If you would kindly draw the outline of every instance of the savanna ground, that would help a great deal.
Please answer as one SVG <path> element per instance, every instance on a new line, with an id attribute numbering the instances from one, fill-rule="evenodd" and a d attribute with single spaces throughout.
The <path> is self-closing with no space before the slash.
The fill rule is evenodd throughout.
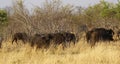
<path id="1" fill-rule="evenodd" d="M 63 50 L 61 45 L 56 48 L 53 48 L 51 44 L 51 47 L 48 49 L 42 49 L 36 50 L 36 48 L 31 48 L 29 44 L 28 43 L 24 45 L 25 44 L 21 44 L 23 43 L 19 41 L 19 42 L 18 46 L 15 42 L 12 46 L 11 41 L 9 41 L 3 42 L 2 47 L 0 50 L 0 64 L 120 64 L 120 41 L 112 42 L 108 43 L 110 42 L 101 42 L 95 45 L 95 47 L 91 48 L 90 45 L 89 45 L 85 42 L 87 41 L 81 40 L 75 45 L 70 44 L 72 45 L 71 46 L 66 48 Z"/>
<path id="2" fill-rule="evenodd" d="M 0 36 L 3 36 L 4 39 L 7 40 L 2 43 L 2 47 L 0 50 L 0 64 L 120 64 L 120 41 L 112 42 L 102 42 L 95 45 L 95 47 L 91 48 L 89 44 L 87 44 L 85 40 L 80 40 L 75 46 L 71 44 L 71 46 L 63 50 L 61 45 L 56 48 L 53 48 L 51 44 L 51 47 L 48 49 L 42 49 L 36 50 L 35 48 L 31 48 L 29 44 L 28 43 L 24 45 L 20 41 L 18 45 L 15 42 L 12 46 L 11 40 L 8 39 L 14 34 L 18 32 L 24 32 L 31 36 L 37 33 L 52 33 L 64 31 L 67 32 L 72 32 L 79 37 L 81 37 L 81 33 L 82 31 L 86 31 L 95 27 L 100 27 L 110 29 L 112 29 L 115 33 L 120 30 L 120 1 L 118 0 L 118 3 L 115 4 L 107 2 L 103 0 L 100 0 L 100 3 L 90 6 L 86 8 L 80 6 L 66 5 L 68 4 L 64 5 L 62 4 L 61 0 L 52 0 L 48 1 L 48 0 L 40 6 L 33 6 L 35 7 L 31 10 L 27 10 L 29 9 L 24 5 L 24 1 L 20 0 L 15 0 L 19 2 L 13 2 L 13 4 L 12 6 L 1 9 L 0 10 Z"/>

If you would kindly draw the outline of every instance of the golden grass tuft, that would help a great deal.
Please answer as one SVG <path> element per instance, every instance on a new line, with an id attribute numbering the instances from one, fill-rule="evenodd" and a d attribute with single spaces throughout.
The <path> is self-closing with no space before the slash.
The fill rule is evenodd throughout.
<path id="1" fill-rule="evenodd" d="M 91 48 L 90 45 L 85 42 L 86 41 L 80 40 L 76 45 L 72 45 L 71 43 L 70 47 L 68 47 L 63 50 L 61 45 L 56 48 L 53 48 L 51 44 L 51 47 L 48 49 L 42 49 L 36 50 L 36 48 L 31 48 L 29 44 L 27 44 L 23 45 L 22 42 L 19 42 L 19 46 L 18 44 L 17 46 L 15 42 L 12 46 L 11 41 L 3 42 L 2 47 L 2 49 L 0 49 L 0 64 L 120 64 L 120 43 L 119 43 L 120 41 L 112 42 L 108 43 L 110 42 L 102 42 L 95 45 L 95 47 Z"/>

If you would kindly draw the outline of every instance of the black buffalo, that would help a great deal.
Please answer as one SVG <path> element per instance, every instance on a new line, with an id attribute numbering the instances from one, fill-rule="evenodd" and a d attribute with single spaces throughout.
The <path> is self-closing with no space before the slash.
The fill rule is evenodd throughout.
<path id="1" fill-rule="evenodd" d="M 62 33 L 53 33 L 55 34 L 51 34 L 52 38 L 51 40 L 53 44 L 54 43 L 56 45 L 63 44 L 64 41 L 65 43 L 65 38 Z"/>
<path id="2" fill-rule="evenodd" d="M 65 46 L 66 48 L 66 44 L 70 44 L 72 41 L 75 45 L 76 40 L 76 36 L 72 33 L 66 32 L 60 32 L 56 33 L 50 35 L 52 36 L 51 40 L 55 45 L 59 45 L 62 44 L 64 48 Z"/>
<path id="3" fill-rule="evenodd" d="M 76 38 L 75 34 L 67 32 L 64 32 L 62 33 L 65 39 L 65 42 L 73 42 L 75 45 L 76 39 Z"/>
<path id="4" fill-rule="evenodd" d="M 103 41 L 113 41 L 113 37 L 114 33 L 112 29 L 99 28 L 96 28 L 92 29 L 92 30 L 87 32 L 86 34 L 86 38 L 87 42 L 91 44 L 92 46 L 95 45 L 96 42 Z"/>
<path id="5" fill-rule="evenodd" d="M 42 47 L 48 48 L 50 45 L 51 44 L 55 45 L 55 46 L 60 44 L 64 44 L 62 43 L 65 42 L 65 38 L 64 38 L 63 34 L 59 33 L 51 33 L 49 34 L 35 34 L 31 42 L 31 45 L 32 47 L 36 45 L 38 49 L 39 48 L 43 48 Z"/>
<path id="6" fill-rule="evenodd" d="M 54 46 L 62 44 L 64 46 L 66 46 L 66 43 L 69 42 L 69 43 L 72 42 L 75 44 L 76 40 L 76 38 L 74 34 L 66 32 L 57 32 L 59 33 L 55 33 L 41 34 L 35 34 L 31 40 L 32 40 L 31 43 L 31 45 L 32 47 L 36 45 L 38 49 L 39 48 L 44 47 L 49 47 L 50 45 L 51 44 L 56 45 Z"/>
<path id="7" fill-rule="evenodd" d="M 15 33 L 12 38 L 13 38 L 12 41 L 12 45 L 14 41 L 18 44 L 17 42 L 18 40 L 22 40 L 25 45 L 25 41 L 26 43 L 28 39 L 28 37 L 26 33 Z"/>
<path id="8" fill-rule="evenodd" d="M 51 35 L 49 34 L 35 34 L 32 39 L 31 44 L 32 47 L 36 45 L 38 49 L 39 48 L 43 48 L 42 47 L 48 48 L 50 44 Z"/>

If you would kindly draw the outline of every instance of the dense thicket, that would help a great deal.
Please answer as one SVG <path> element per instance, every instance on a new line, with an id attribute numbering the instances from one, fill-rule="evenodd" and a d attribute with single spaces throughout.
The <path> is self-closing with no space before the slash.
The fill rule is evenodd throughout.
<path id="1" fill-rule="evenodd" d="M 75 32 L 73 33 L 78 34 L 82 32 L 82 31 L 86 31 L 86 26 L 89 29 L 96 27 L 100 27 L 111 28 L 115 30 L 118 30 L 120 26 L 120 1 L 117 2 L 119 3 L 113 4 L 114 3 L 105 2 L 104 0 L 99 3 L 92 6 L 90 6 L 86 8 L 80 7 L 82 6 L 76 6 L 78 7 L 71 5 L 63 5 L 61 1 L 59 0 L 54 0 L 50 1 L 46 0 L 41 6 L 33 6 L 35 7 L 31 10 L 28 10 L 24 4 L 24 3 L 25 2 L 21 1 L 14 2 L 13 6 L 8 9 L 5 8 L 6 12 L 7 10 L 8 17 L 7 15 L 8 21 L 6 27 L 4 27 L 4 30 L 2 30 L 3 33 L 8 36 L 12 35 L 13 33 L 20 32 L 25 32 L 31 35 L 35 33 L 51 33 L 55 32 L 64 31 Z M 4 15 L 6 15 L 5 13 Z M 1 26 L 0 28 L 2 28 Z"/>

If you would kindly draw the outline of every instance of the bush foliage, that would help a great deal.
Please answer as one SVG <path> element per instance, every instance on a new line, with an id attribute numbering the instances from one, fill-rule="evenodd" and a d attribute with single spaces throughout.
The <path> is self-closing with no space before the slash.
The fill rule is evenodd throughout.
<path id="1" fill-rule="evenodd" d="M 24 1 L 18 1 L 14 2 L 13 6 L 10 8 L 12 8 L 12 12 L 11 15 L 8 16 L 8 20 L 9 22 L 6 29 L 5 29 L 6 34 L 12 34 L 16 32 L 26 32 L 30 35 L 34 34 L 35 33 L 48 33 L 53 32 L 66 31 L 73 32 L 77 34 L 81 32 L 82 32 L 82 26 L 86 25 L 88 28 L 89 29 L 96 27 L 101 27 L 115 29 L 119 29 L 120 19 L 120 1 L 117 2 L 119 3 L 115 3 L 115 4 L 107 2 L 103 0 L 99 3 L 92 6 L 90 6 L 86 8 L 80 7 L 82 6 L 76 6 L 78 7 L 71 5 L 62 5 L 64 4 L 60 1 L 62 0 L 53 0 L 49 1 L 47 0 L 40 6 L 33 6 L 35 7 L 31 10 L 33 11 L 29 10 L 28 9 L 24 4 Z M 0 11 L 0 14 L 3 18 L 2 22 L 7 20 L 7 15 L 5 11 L 2 12 L 3 16 L 2 16 Z M 9 10 L 8 13 L 10 13 Z"/>
<path id="2" fill-rule="evenodd" d="M 4 10 L 0 10 L 0 24 L 4 24 L 7 20 L 7 12 Z"/>

